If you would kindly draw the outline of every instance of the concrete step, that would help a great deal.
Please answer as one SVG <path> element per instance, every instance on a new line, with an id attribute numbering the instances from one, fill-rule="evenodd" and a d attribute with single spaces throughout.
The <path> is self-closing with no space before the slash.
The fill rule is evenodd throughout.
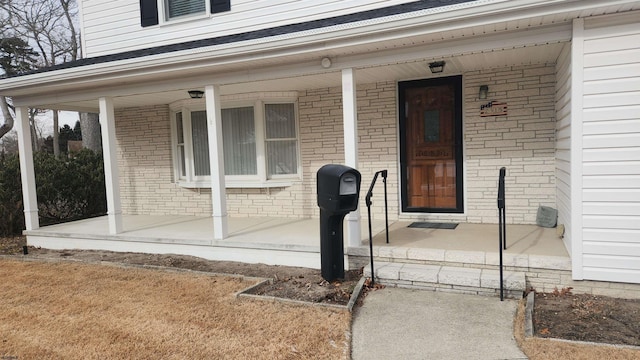
<path id="1" fill-rule="evenodd" d="M 376 275 L 375 280 L 381 284 L 400 287 L 439 291 L 444 291 L 478 295 L 499 296 L 500 290 L 499 270 L 452 266 L 386 262 L 378 261 L 373 263 Z M 525 272 L 504 271 L 503 276 L 503 281 L 506 297 L 521 298 L 526 287 Z M 371 277 L 370 263 L 364 269 L 364 277 Z"/>

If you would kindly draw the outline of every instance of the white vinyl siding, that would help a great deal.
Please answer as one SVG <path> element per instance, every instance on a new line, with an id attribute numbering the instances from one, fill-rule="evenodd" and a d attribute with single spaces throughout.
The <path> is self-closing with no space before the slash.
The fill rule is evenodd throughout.
<path id="1" fill-rule="evenodd" d="M 92 57 L 145 48 L 246 32 L 332 17 L 410 2 L 414 0 L 350 0 L 334 1 L 296 0 L 232 0 L 231 11 L 215 14 L 199 16 L 187 21 L 168 22 L 164 25 L 142 28 L 140 24 L 139 0 L 81 0 L 82 14 L 82 36 L 85 44 L 84 57 Z"/>
<path id="2" fill-rule="evenodd" d="M 566 248 L 571 253 L 571 168 L 571 45 L 566 43 L 558 59 L 556 66 L 556 102 L 555 106 L 556 114 L 556 202 L 558 210 L 558 224 L 562 224 L 565 228 L 565 232 L 563 240 Z"/>
<path id="3" fill-rule="evenodd" d="M 585 20 L 584 41 L 584 68 L 582 140 L 583 176 L 582 207 L 583 219 L 583 274 L 585 279 L 640 283 L 640 24 L 636 21 L 621 24 L 589 26 L 589 22 Z"/>

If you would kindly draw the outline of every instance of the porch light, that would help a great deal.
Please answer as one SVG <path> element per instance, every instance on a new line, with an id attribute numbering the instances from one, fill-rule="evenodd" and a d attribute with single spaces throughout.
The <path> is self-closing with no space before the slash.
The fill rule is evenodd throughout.
<path id="1" fill-rule="evenodd" d="M 204 93 L 203 91 L 199 90 L 189 90 L 188 92 L 189 96 L 193 99 L 199 99 L 203 97 Z"/>
<path id="2" fill-rule="evenodd" d="M 479 99 L 487 99 L 488 93 L 488 86 L 486 85 L 481 85 L 479 89 L 479 96 L 478 94 Z"/>
<path id="3" fill-rule="evenodd" d="M 321 59 L 321 66 L 326 69 L 330 68 L 332 64 L 331 58 L 325 57 Z"/>
<path id="4" fill-rule="evenodd" d="M 445 63 L 445 61 L 435 61 L 437 62 L 433 62 L 429 63 L 429 67 L 431 72 L 435 74 L 436 73 L 442 73 L 444 69 Z"/>

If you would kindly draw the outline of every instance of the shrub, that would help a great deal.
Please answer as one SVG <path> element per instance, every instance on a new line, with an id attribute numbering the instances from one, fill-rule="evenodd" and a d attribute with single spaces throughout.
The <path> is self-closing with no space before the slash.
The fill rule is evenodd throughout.
<path id="1" fill-rule="evenodd" d="M 34 161 L 37 189 L 39 217 L 41 225 L 47 225 L 102 215 L 106 213 L 106 193 L 104 179 L 104 168 L 101 154 L 97 154 L 89 150 L 81 150 L 72 158 L 57 158 L 51 154 L 41 152 L 35 154 Z M 0 219 L 7 219 L 0 227 L 0 236 L 17 235 L 24 227 L 24 223 L 18 155 L 5 155 L 0 162 Z"/>
<path id="2" fill-rule="evenodd" d="M 21 230 L 24 229 L 24 217 L 22 199 L 22 191 L 21 189 L 19 161 L 17 155 L 6 155 L 0 152 L 0 236 L 8 236 L 20 234 Z"/>

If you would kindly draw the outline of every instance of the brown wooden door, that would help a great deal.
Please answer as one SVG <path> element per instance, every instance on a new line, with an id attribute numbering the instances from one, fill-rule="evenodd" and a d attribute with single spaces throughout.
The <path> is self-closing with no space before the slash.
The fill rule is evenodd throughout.
<path id="1" fill-rule="evenodd" d="M 461 153 L 460 104 L 459 87 L 456 81 L 459 77 L 420 81 L 414 86 L 401 87 L 401 97 L 404 101 L 404 120 L 401 125 L 403 154 L 403 210 L 408 211 L 441 212 L 462 212 L 461 181 Z"/>

